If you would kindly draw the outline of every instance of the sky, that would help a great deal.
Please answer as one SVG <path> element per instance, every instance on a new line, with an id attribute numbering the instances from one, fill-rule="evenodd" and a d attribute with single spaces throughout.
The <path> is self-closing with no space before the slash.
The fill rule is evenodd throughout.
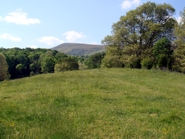
<path id="1" fill-rule="evenodd" d="M 140 5 L 147 2 L 149 0 L 1 0 L 0 3 L 1 6 L 0 11 L 0 47 L 7 48 L 15 48 L 13 47 L 26 48 L 28 47 L 33 48 L 51 48 L 63 43 L 79 43 L 96 44 L 100 44 L 106 35 L 111 35 L 112 25 L 118 21 L 119 21 L 120 17 L 124 15 L 129 11 L 134 9 Z M 179 19 L 179 14 L 185 6 L 185 0 L 154 0 L 150 2 L 154 2 L 160 4 L 166 3 L 173 6 L 176 10 L 174 18 Z"/>

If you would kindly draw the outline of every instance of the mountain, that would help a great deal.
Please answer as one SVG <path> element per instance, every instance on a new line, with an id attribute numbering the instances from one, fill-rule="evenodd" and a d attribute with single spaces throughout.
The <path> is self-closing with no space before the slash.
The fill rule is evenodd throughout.
<path id="1" fill-rule="evenodd" d="M 105 50 L 105 46 L 101 45 L 86 44 L 78 43 L 64 43 L 62 44 L 61 44 L 55 47 L 51 48 L 53 50 L 57 50 L 57 51 L 65 53 L 71 55 L 75 56 L 80 55 L 89 55 L 100 52 L 104 52 Z"/>

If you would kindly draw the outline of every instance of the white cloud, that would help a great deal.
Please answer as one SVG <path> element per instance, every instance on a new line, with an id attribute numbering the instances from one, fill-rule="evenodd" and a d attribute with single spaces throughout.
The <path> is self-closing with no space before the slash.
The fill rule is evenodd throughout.
<path id="1" fill-rule="evenodd" d="M 55 37 L 51 36 L 45 36 L 39 39 L 37 39 L 38 41 L 44 43 L 48 45 L 54 45 L 58 44 L 63 43 L 63 41 Z"/>
<path id="2" fill-rule="evenodd" d="M 95 42 L 93 42 L 90 44 L 97 45 L 97 43 Z"/>
<path id="3" fill-rule="evenodd" d="M 18 9 L 14 12 L 12 12 L 8 14 L 8 15 L 3 18 L 4 17 L 0 17 L 0 20 L 12 23 L 19 24 L 28 25 L 33 24 L 37 24 L 42 22 L 38 19 L 36 18 L 28 18 L 28 14 L 27 13 L 23 13 L 21 9 Z"/>
<path id="4" fill-rule="evenodd" d="M 183 18 L 179 16 L 179 17 L 176 18 L 177 22 L 180 23 L 182 19 Z"/>
<path id="5" fill-rule="evenodd" d="M 39 47 L 35 45 L 31 45 L 33 46 L 28 46 L 27 48 L 37 49 Z"/>
<path id="6" fill-rule="evenodd" d="M 0 35 L 0 38 L 3 39 L 12 41 L 19 42 L 21 41 L 21 38 L 17 37 L 15 37 L 7 33 Z"/>
<path id="7" fill-rule="evenodd" d="M 133 6 L 138 6 L 140 4 L 140 0 L 125 0 L 123 1 L 121 7 L 122 5 L 122 9 L 128 9 L 132 7 Z"/>
<path id="8" fill-rule="evenodd" d="M 83 33 L 79 32 L 81 33 L 74 31 L 70 31 L 63 33 L 63 34 L 68 42 L 74 42 L 78 39 L 85 38 L 86 37 Z"/>

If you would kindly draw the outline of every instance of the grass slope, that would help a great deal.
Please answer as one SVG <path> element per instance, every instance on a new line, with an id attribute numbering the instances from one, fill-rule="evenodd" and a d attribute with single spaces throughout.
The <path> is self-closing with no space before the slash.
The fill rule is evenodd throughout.
<path id="1" fill-rule="evenodd" d="M 98 69 L 94 70 L 72 71 L 52 74 L 40 75 L 28 78 L 2 82 L 0 84 L 0 138 L 4 139 L 9 138 L 19 139 L 22 138 L 46 138 L 50 139 L 93 138 L 147 138 L 154 139 L 158 138 L 169 139 L 180 139 L 185 137 L 185 85 L 185 75 L 176 73 L 148 70 L 118 69 Z"/>
<path id="2" fill-rule="evenodd" d="M 57 51 L 65 53 L 71 55 L 76 56 L 85 55 L 89 55 L 100 52 L 104 52 L 105 51 L 105 47 L 102 45 L 95 45 L 89 44 L 73 43 L 65 43 L 61 44 L 55 47 L 51 48 L 53 50 L 57 50 Z"/>

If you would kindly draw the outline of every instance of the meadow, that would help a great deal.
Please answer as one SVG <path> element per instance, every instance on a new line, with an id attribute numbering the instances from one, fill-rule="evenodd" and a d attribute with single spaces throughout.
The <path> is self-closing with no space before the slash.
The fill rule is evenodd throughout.
<path id="1" fill-rule="evenodd" d="M 128 139 L 132 138 L 143 139 L 183 139 L 185 135 L 185 76 L 184 74 L 155 70 L 131 69 L 96 69 L 92 70 L 67 71 L 62 73 L 44 74 L 20 79 L 0 82 L 0 139 L 79 139 L 85 138 L 94 139 L 103 139 L 107 138 L 114 139 Z"/>

